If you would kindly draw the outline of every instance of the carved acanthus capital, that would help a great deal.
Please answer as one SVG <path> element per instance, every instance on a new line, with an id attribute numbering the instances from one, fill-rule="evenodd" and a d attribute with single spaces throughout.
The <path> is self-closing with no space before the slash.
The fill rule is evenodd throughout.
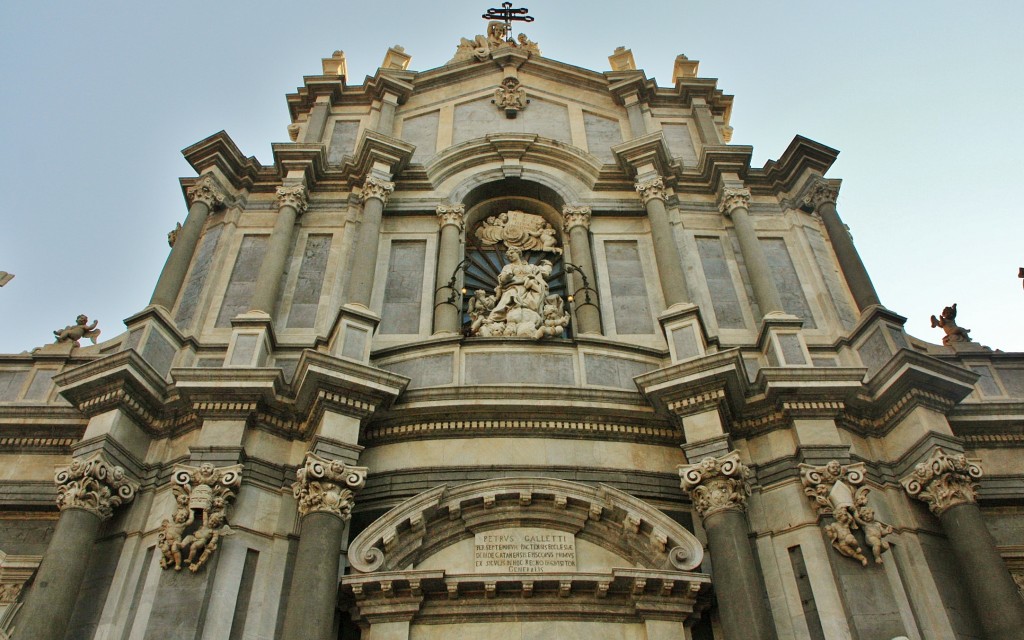
<path id="1" fill-rule="evenodd" d="M 377 198 L 386 206 L 390 194 L 394 191 L 395 183 L 372 176 L 368 176 L 365 181 L 362 187 L 362 198 L 364 202 L 371 198 Z"/>
<path id="2" fill-rule="evenodd" d="M 218 184 L 210 175 L 204 175 L 191 187 L 186 192 L 190 205 L 200 201 L 212 210 L 223 206 L 225 201 L 225 196 Z"/>
<path id="3" fill-rule="evenodd" d="M 940 448 L 936 448 L 925 462 L 917 464 L 911 474 L 900 481 L 909 495 L 927 503 L 931 510 L 937 517 L 952 507 L 977 501 L 975 480 L 979 479 L 983 474 L 981 467 L 974 461 L 969 460 L 962 454 L 948 455 Z"/>
<path id="4" fill-rule="evenodd" d="M 87 458 L 73 460 L 69 467 L 58 470 L 54 478 L 58 486 L 57 504 L 60 510 L 71 508 L 87 510 L 104 520 L 111 517 L 115 508 L 132 501 L 138 488 L 138 483 L 128 477 L 124 469 L 108 462 L 100 451 Z"/>
<path id="5" fill-rule="evenodd" d="M 304 185 L 293 185 L 291 186 L 282 186 L 277 188 L 276 193 L 278 208 L 289 206 L 295 209 L 296 214 L 300 215 L 306 210 L 308 205 L 307 191 Z"/>
<path id="6" fill-rule="evenodd" d="M 456 227 L 461 231 L 464 225 L 465 208 L 463 204 L 448 204 L 436 206 L 436 211 L 439 221 L 439 226 L 442 228 L 448 225 L 452 225 Z"/>
<path id="7" fill-rule="evenodd" d="M 717 512 L 728 510 L 744 511 L 750 491 L 748 479 L 751 475 L 749 469 L 740 462 L 738 452 L 734 451 L 720 458 L 708 457 L 697 464 L 682 465 L 678 468 L 682 489 L 689 493 L 699 516 L 703 519 Z"/>
<path id="8" fill-rule="evenodd" d="M 300 517 L 315 512 L 331 513 L 345 520 L 349 520 L 353 506 L 355 491 L 365 486 L 368 469 L 363 467 L 350 466 L 341 461 L 325 459 L 307 451 L 304 466 L 296 470 L 296 482 L 292 483 L 293 495 L 298 499 L 298 510 Z"/>
<path id="9" fill-rule="evenodd" d="M 802 204 L 811 206 L 815 210 L 824 203 L 830 203 L 834 205 L 838 199 L 839 189 L 835 184 L 829 182 L 821 179 L 816 179 L 809 185 L 802 198 Z"/>
<path id="10" fill-rule="evenodd" d="M 738 208 L 748 209 L 751 195 L 749 189 L 745 188 L 724 188 L 719 195 L 719 208 L 722 213 L 730 217 L 734 210 Z"/>
<path id="11" fill-rule="evenodd" d="M 648 180 L 638 181 L 635 185 L 635 189 L 640 195 L 645 205 L 652 199 L 666 200 L 666 189 L 662 177 L 656 177 Z"/>
<path id="12" fill-rule="evenodd" d="M 562 210 L 564 231 L 569 232 L 573 227 L 580 226 L 589 229 L 592 212 L 590 206 L 565 205 Z"/>

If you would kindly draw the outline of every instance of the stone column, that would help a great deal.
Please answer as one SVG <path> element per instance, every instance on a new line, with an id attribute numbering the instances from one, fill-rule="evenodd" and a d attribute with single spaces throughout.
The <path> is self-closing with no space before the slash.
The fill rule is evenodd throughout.
<path id="1" fill-rule="evenodd" d="M 122 468 L 110 464 L 100 451 L 88 458 L 73 460 L 70 467 L 59 470 L 55 478 L 58 493 L 57 502 L 61 514 L 52 538 L 17 620 L 15 637 L 19 640 L 63 640 L 88 566 L 94 542 L 102 522 L 110 518 L 117 506 L 131 502 L 139 485 L 128 478 Z"/>
<path id="2" fill-rule="evenodd" d="M 354 491 L 364 487 L 367 468 L 349 466 L 340 461 L 332 461 L 307 452 L 304 466 L 297 470 L 293 492 L 298 501 L 301 531 L 285 618 L 282 640 L 330 640 L 338 594 L 340 549 L 354 502 Z"/>
<path id="3" fill-rule="evenodd" d="M 161 306 L 170 311 L 178 296 L 202 233 L 206 218 L 211 210 L 224 205 L 224 195 L 214 178 L 206 173 L 186 192 L 190 203 L 189 211 L 182 228 L 178 232 L 149 304 Z"/>
<path id="4" fill-rule="evenodd" d="M 722 145 L 722 142 L 709 105 L 702 99 L 694 99 L 692 109 L 701 143 L 706 146 Z"/>
<path id="5" fill-rule="evenodd" d="M 592 254 L 589 235 L 589 228 L 591 216 L 591 207 L 566 205 L 563 208 L 563 229 L 567 234 L 573 263 L 579 267 L 583 274 L 573 273 L 571 277 L 574 298 L 575 320 L 578 334 L 590 334 L 601 335 L 601 327 Z M 584 285 L 583 276 L 592 290 L 588 291 L 583 290 Z M 590 300 L 586 299 L 589 294 Z"/>
<path id="6" fill-rule="evenodd" d="M 961 454 L 948 455 L 940 448 L 936 448 L 925 462 L 918 464 L 910 475 L 900 481 L 910 495 L 926 503 L 939 520 L 961 569 L 960 574 L 988 640 L 1018 640 L 1024 628 L 1024 603 L 1018 594 L 1016 586 L 982 518 L 977 502 L 975 480 L 983 475 L 981 468 Z"/>
<path id="7" fill-rule="evenodd" d="M 461 204 L 439 205 L 436 210 L 440 226 L 440 232 L 437 267 L 436 272 L 433 321 L 435 334 L 444 333 L 459 333 L 461 326 L 461 305 L 450 302 L 453 293 L 457 294 L 457 278 L 453 280 L 455 270 L 461 259 L 462 252 L 461 243 L 461 235 L 464 225 L 465 207 Z"/>
<path id="8" fill-rule="evenodd" d="M 773 313 L 784 313 L 780 297 L 764 254 L 749 216 L 750 191 L 745 188 L 727 188 L 722 189 L 719 198 L 719 207 L 721 212 L 732 219 L 754 293 L 763 317 Z"/>
<path id="9" fill-rule="evenodd" d="M 708 457 L 698 464 L 679 466 L 683 490 L 689 493 L 706 532 L 713 569 L 713 583 L 717 597 L 724 636 L 732 640 L 770 640 L 777 637 L 768 607 L 766 591 L 759 575 L 748 535 L 748 526 L 745 514 L 747 497 L 751 491 L 747 479 L 751 472 L 740 462 L 738 453 L 734 451 L 719 458 Z"/>
<path id="10" fill-rule="evenodd" d="M 254 293 L 250 306 L 251 310 L 260 311 L 272 315 L 277 301 L 282 273 L 294 245 L 295 222 L 298 216 L 307 209 L 307 201 L 306 188 L 302 185 L 281 186 L 277 189 L 278 215 L 257 278 Z"/>
<path id="11" fill-rule="evenodd" d="M 810 187 L 804 198 L 805 203 L 811 205 L 824 224 L 826 232 L 836 254 L 837 260 L 860 312 L 869 307 L 881 304 L 865 267 L 855 247 L 848 231 L 839 216 L 836 207 L 839 188 L 822 180 L 816 180 Z"/>
<path id="12" fill-rule="evenodd" d="M 667 308 L 677 304 L 691 302 L 678 249 L 671 227 L 665 203 L 666 196 L 664 183 L 661 177 L 656 177 L 650 179 L 637 181 L 635 188 L 642 198 L 648 215 L 663 294 Z"/>
<path id="13" fill-rule="evenodd" d="M 347 296 L 348 302 L 369 308 L 373 288 L 377 259 L 380 228 L 383 210 L 390 194 L 394 189 L 394 183 L 371 175 L 366 178 L 362 190 L 363 206 L 362 217 L 357 242 L 354 248 L 355 254 L 351 264 L 350 278 Z"/>

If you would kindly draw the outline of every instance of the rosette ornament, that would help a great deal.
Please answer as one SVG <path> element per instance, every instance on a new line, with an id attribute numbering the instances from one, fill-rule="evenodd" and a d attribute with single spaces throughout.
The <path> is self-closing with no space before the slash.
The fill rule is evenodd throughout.
<path id="1" fill-rule="evenodd" d="M 124 469 L 107 461 L 101 451 L 87 458 L 72 460 L 71 465 L 56 472 L 55 481 L 57 485 L 57 505 L 60 510 L 71 509 L 82 509 L 90 512 L 105 520 L 111 517 L 115 508 L 121 505 L 132 501 L 138 488 L 138 483 L 128 477 Z"/>
<path id="2" fill-rule="evenodd" d="M 362 467 L 350 466 L 341 461 L 326 459 L 307 451 L 304 466 L 296 470 L 296 482 L 292 483 L 293 494 L 298 501 L 298 510 L 300 518 L 310 513 L 319 512 L 331 513 L 347 521 L 350 517 L 356 491 L 365 485 L 368 468 Z"/>
<path id="3" fill-rule="evenodd" d="M 745 511 L 747 498 L 750 494 L 748 479 L 751 475 L 749 469 L 740 462 L 738 452 L 734 451 L 720 458 L 708 457 L 697 464 L 679 466 L 682 489 L 690 495 L 697 513 L 702 519 L 719 512 L 728 510 Z"/>

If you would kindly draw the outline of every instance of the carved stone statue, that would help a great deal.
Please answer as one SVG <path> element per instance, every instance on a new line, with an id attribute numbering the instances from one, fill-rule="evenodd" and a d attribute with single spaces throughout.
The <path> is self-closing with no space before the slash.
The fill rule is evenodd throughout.
<path id="1" fill-rule="evenodd" d="M 843 555 L 859 561 L 865 567 L 868 563 L 867 558 L 862 554 L 862 550 L 851 530 L 858 527 L 848 505 L 834 510 L 835 521 L 825 526 L 824 530 L 829 537 L 833 546 Z"/>
<path id="2" fill-rule="evenodd" d="M 557 231 L 542 216 L 521 211 L 513 210 L 494 216 L 490 216 L 476 227 L 474 234 L 481 246 L 491 246 L 504 242 L 507 248 L 515 247 L 523 251 L 541 251 L 561 255 L 563 251 L 558 245 Z"/>
<path id="3" fill-rule="evenodd" d="M 861 506 L 857 511 L 854 517 L 857 522 L 863 531 L 866 542 L 871 549 L 876 563 L 881 564 L 883 563 L 881 556 L 883 552 L 890 549 L 890 544 L 882 538 L 893 533 L 894 531 L 893 527 L 875 520 L 875 513 L 873 509 L 866 506 Z"/>
<path id="4" fill-rule="evenodd" d="M 478 35 L 471 39 L 461 38 L 460 42 L 453 57 L 449 63 L 471 60 L 483 61 L 492 57 L 494 50 L 503 46 L 517 48 L 534 55 L 541 55 L 538 44 L 530 39 L 524 34 L 519 33 L 517 41 L 510 38 L 507 25 L 501 21 L 489 21 L 486 35 Z"/>
<path id="5" fill-rule="evenodd" d="M 187 564 L 191 572 L 195 573 L 206 563 L 212 553 L 217 549 L 220 538 L 233 533 L 227 523 L 228 502 L 236 496 L 234 491 L 241 483 L 241 465 L 217 468 L 208 462 L 196 467 L 177 465 L 172 476 L 172 492 L 175 496 L 176 510 L 169 519 L 163 520 L 158 538 L 158 545 L 162 554 L 161 567 L 181 570 L 183 564 Z M 192 531 L 188 532 L 195 522 L 199 515 L 199 526 Z"/>
<path id="6" fill-rule="evenodd" d="M 77 316 L 76 325 L 70 325 L 61 330 L 52 331 L 56 338 L 55 343 L 71 342 L 76 347 L 80 347 L 80 340 L 83 338 L 89 338 L 93 344 L 96 344 L 97 338 L 100 334 L 102 330 L 97 329 L 98 320 L 94 320 L 90 326 L 88 323 L 88 317 L 83 314 Z"/>
<path id="7" fill-rule="evenodd" d="M 551 274 L 552 266 L 551 261 L 543 260 L 538 264 L 532 264 L 523 259 L 521 250 L 513 246 L 506 253 L 509 263 L 504 266 L 498 277 L 498 284 L 492 297 L 477 289 L 473 296 L 471 334 L 482 336 L 510 336 L 540 338 L 547 336 L 561 335 L 569 321 L 569 316 L 564 310 L 564 304 L 559 296 L 550 294 L 546 278 Z"/>
<path id="8" fill-rule="evenodd" d="M 955 320 L 957 314 L 956 303 L 944 308 L 939 317 L 931 315 L 931 324 L 932 328 L 939 327 L 946 333 L 941 342 L 945 345 L 949 345 L 952 342 L 970 342 L 969 330 L 958 326 Z"/>
<path id="9" fill-rule="evenodd" d="M 517 41 L 518 47 L 523 50 L 535 55 L 540 56 L 541 52 L 537 43 L 529 39 L 523 32 L 518 35 Z"/>
<path id="10" fill-rule="evenodd" d="M 175 228 L 168 232 L 167 237 L 168 243 L 171 248 L 173 248 L 176 242 L 178 235 L 182 228 L 182 223 L 178 222 Z"/>
<path id="11" fill-rule="evenodd" d="M 181 551 L 184 532 L 194 521 L 194 513 L 189 507 L 189 495 L 178 487 L 174 487 L 175 496 L 178 507 L 170 520 L 166 519 L 162 522 L 161 531 L 158 537 L 158 545 L 163 556 L 160 561 L 161 567 L 165 569 L 173 564 L 175 570 L 181 570 L 182 556 Z"/>

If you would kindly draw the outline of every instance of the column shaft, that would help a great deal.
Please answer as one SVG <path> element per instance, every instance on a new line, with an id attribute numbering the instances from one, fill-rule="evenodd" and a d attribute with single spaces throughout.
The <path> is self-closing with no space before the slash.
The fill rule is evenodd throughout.
<path id="1" fill-rule="evenodd" d="M 763 317 L 773 312 L 784 313 L 780 297 L 763 251 L 749 217 L 748 209 L 742 206 L 738 206 L 732 209 L 731 215 L 753 290 Z"/>
<path id="2" fill-rule="evenodd" d="M 270 238 L 269 245 L 260 267 L 250 308 L 272 315 L 277 301 L 281 278 L 286 262 L 290 256 L 294 241 L 294 230 L 297 213 L 295 206 L 283 204 L 279 210 L 276 222 Z"/>
<path id="3" fill-rule="evenodd" d="M 722 144 L 719 136 L 718 129 L 714 121 L 714 117 L 710 109 L 707 105 L 694 105 L 693 111 L 700 139 L 703 144 L 709 146 L 718 145 Z"/>
<path id="4" fill-rule="evenodd" d="M 178 232 L 175 242 L 166 261 L 149 304 L 161 306 L 168 310 L 172 308 L 178 296 L 201 235 L 210 207 L 206 202 L 195 200 L 190 207 L 188 214 L 182 227 Z"/>
<path id="5" fill-rule="evenodd" d="M 455 304 L 449 302 L 453 291 L 446 287 L 460 259 L 460 228 L 453 224 L 443 224 L 440 231 L 439 252 L 436 273 L 436 287 L 433 319 L 435 333 L 458 333 L 461 327 L 461 309 L 458 305 L 458 297 Z M 453 286 L 458 286 L 457 279 Z"/>
<path id="6" fill-rule="evenodd" d="M 85 575 L 94 542 L 102 521 L 99 515 L 82 509 L 73 508 L 63 510 L 41 564 L 22 609 L 17 615 L 15 639 L 20 640 L 63 640 Z"/>
<path id="7" fill-rule="evenodd" d="M 586 304 L 586 292 L 582 291 L 583 283 L 583 278 L 574 273 L 572 277 L 574 291 L 580 290 L 575 296 L 574 302 L 576 327 L 579 334 L 601 334 L 600 314 L 596 305 L 598 301 L 596 291 L 590 291 L 591 304 Z M 569 241 L 572 259 L 576 265 L 580 267 L 591 288 L 596 289 L 596 283 L 593 266 L 593 262 L 588 230 L 582 225 L 577 225 L 570 228 L 569 233 Z"/>
<path id="8" fill-rule="evenodd" d="M 728 509 L 709 514 L 703 523 L 706 532 L 713 568 L 713 582 L 717 596 L 720 617 L 725 637 L 731 640 L 769 640 L 776 637 L 775 631 L 768 608 L 766 594 L 756 567 L 756 563 L 747 534 L 747 525 L 744 513 L 736 509 Z"/>
<path id="9" fill-rule="evenodd" d="M 691 302 L 677 244 L 671 228 L 665 203 L 661 198 L 650 197 L 645 204 L 650 223 L 655 252 L 655 257 L 659 272 L 666 307 L 671 307 L 676 304 Z"/>
<path id="10" fill-rule="evenodd" d="M 352 261 L 347 298 L 349 302 L 369 308 L 373 287 L 378 253 L 379 235 L 384 203 L 380 198 L 372 197 L 365 200 L 363 208 L 362 217 L 354 256 Z"/>
<path id="11" fill-rule="evenodd" d="M 824 200 L 816 209 L 824 225 L 829 238 L 835 251 L 838 262 L 852 294 L 858 307 L 862 311 L 871 306 L 880 304 L 878 296 L 862 261 L 845 226 L 840 219 L 834 202 Z"/>
<path id="12" fill-rule="evenodd" d="M 977 504 L 972 502 L 950 507 L 939 515 L 939 519 L 961 568 L 960 574 L 988 640 L 1018 640 L 1024 632 L 1024 604 L 991 535 L 985 525 Z"/>
<path id="13" fill-rule="evenodd" d="M 339 556 L 346 524 L 338 515 L 322 512 L 310 512 L 302 518 L 301 531 L 285 618 L 282 640 L 330 640 L 337 600 Z"/>

